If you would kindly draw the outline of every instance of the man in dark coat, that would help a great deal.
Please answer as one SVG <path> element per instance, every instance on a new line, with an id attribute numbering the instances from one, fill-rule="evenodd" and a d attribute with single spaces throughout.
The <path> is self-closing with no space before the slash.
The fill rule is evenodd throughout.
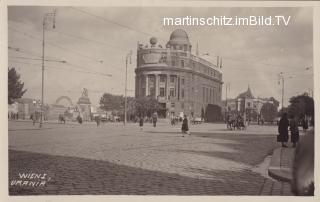
<path id="1" fill-rule="evenodd" d="M 306 131 L 308 128 L 308 120 L 305 116 L 302 121 L 302 124 L 304 132 L 306 132 Z"/>
<path id="2" fill-rule="evenodd" d="M 189 130 L 188 124 L 188 120 L 186 115 L 184 115 L 184 117 L 182 125 L 182 130 L 183 136 L 183 138 L 185 133 L 186 133 L 190 135 Z"/>
<path id="3" fill-rule="evenodd" d="M 290 125 L 291 137 L 291 142 L 293 143 L 293 147 L 296 147 L 296 144 L 299 140 L 299 136 L 298 121 L 296 116 L 293 116 L 290 121 Z"/>
<path id="4" fill-rule="evenodd" d="M 157 115 L 155 112 L 152 117 L 153 126 L 156 127 L 157 119 Z"/>
<path id="5" fill-rule="evenodd" d="M 143 130 L 143 126 L 144 120 L 143 116 L 140 116 L 139 124 L 140 128 L 140 130 Z"/>
<path id="6" fill-rule="evenodd" d="M 278 129 L 279 134 L 278 138 L 279 137 L 277 141 L 282 143 L 282 147 L 288 147 L 286 146 L 288 145 L 284 144 L 288 142 L 288 137 L 289 139 L 288 133 L 289 119 L 288 121 L 287 115 L 285 112 L 282 116 L 281 120 L 280 118 Z"/>

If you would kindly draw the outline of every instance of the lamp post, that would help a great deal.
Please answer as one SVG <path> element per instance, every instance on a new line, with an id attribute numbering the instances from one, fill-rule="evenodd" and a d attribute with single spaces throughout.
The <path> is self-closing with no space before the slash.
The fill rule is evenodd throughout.
<path id="1" fill-rule="evenodd" d="M 53 30 L 55 27 L 55 17 L 56 13 L 55 11 L 52 13 L 46 13 L 43 18 L 42 30 L 43 34 L 42 47 L 42 77 L 41 94 L 41 105 L 40 122 L 39 127 L 41 128 L 43 124 L 43 118 L 44 109 L 43 111 L 44 101 L 44 73 L 45 49 L 45 31 L 47 27 L 46 26 L 46 22 L 49 17 L 53 18 Z"/>
<path id="2" fill-rule="evenodd" d="M 279 77 L 279 85 L 280 83 L 280 79 L 282 81 L 282 85 L 281 98 L 281 110 L 283 110 L 284 103 L 283 105 L 284 99 L 284 77 L 283 72 L 280 72 Z"/>
<path id="3" fill-rule="evenodd" d="M 130 51 L 126 56 L 126 67 L 125 82 L 125 100 L 124 115 L 124 125 L 126 125 L 127 119 L 127 73 L 128 59 L 130 59 L 129 63 L 130 62 L 131 65 L 131 59 L 132 51 Z"/>

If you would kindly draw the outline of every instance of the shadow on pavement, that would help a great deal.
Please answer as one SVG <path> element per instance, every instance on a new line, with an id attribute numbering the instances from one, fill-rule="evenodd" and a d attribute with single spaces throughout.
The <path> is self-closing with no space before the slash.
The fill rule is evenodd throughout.
<path id="1" fill-rule="evenodd" d="M 240 171 L 242 172 L 219 170 L 202 170 L 190 169 L 194 172 L 210 174 L 215 180 L 198 179 L 172 174 L 141 169 L 112 163 L 104 161 L 86 159 L 82 158 L 59 156 L 50 155 L 21 151 L 9 150 L 9 195 L 91 195 L 189 195 L 259 195 L 261 191 L 265 178 L 255 173 L 248 171 Z M 12 180 L 19 180 L 19 173 L 30 173 L 45 174 L 52 179 L 43 187 L 22 186 L 10 186 Z"/>
<path id="2" fill-rule="evenodd" d="M 235 150 L 235 152 L 215 151 L 208 151 L 186 150 L 176 150 L 178 151 L 200 155 L 203 155 L 211 157 L 215 157 L 232 160 L 233 161 L 250 165 L 254 166 L 262 162 L 266 156 L 271 155 L 273 151 L 277 146 L 277 142 L 276 142 L 274 137 L 270 136 L 243 135 L 237 136 L 233 136 L 217 134 L 212 135 L 207 133 L 193 133 L 193 135 L 205 138 L 213 138 L 223 140 L 231 140 L 233 143 L 222 142 L 224 143 L 215 142 L 214 144 L 220 145 L 230 149 Z"/>

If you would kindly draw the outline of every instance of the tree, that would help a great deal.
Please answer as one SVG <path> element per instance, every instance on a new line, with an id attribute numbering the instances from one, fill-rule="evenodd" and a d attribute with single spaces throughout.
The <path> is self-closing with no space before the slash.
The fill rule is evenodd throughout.
<path id="1" fill-rule="evenodd" d="M 288 111 L 289 115 L 297 116 L 301 118 L 302 117 L 305 115 L 313 117 L 314 115 L 314 102 L 313 98 L 309 97 L 308 94 L 304 93 L 304 94 L 296 96 L 291 97 L 289 103 L 290 101 L 290 105 L 288 107 Z"/>
<path id="2" fill-rule="evenodd" d="M 277 114 L 277 108 L 274 104 L 270 103 L 267 103 L 263 104 L 263 105 L 261 109 L 261 114 L 265 121 L 271 122 L 276 118 Z"/>
<path id="3" fill-rule="evenodd" d="M 108 111 L 116 111 L 123 110 L 124 108 L 124 97 L 121 95 L 113 95 L 109 93 L 104 93 L 102 97 L 100 99 L 100 105 L 101 109 Z"/>
<path id="4" fill-rule="evenodd" d="M 140 116 L 149 116 L 149 117 L 155 112 L 156 112 L 161 109 L 159 104 L 157 100 L 155 98 L 149 97 L 140 97 L 136 99 L 135 103 L 136 113 Z"/>
<path id="5" fill-rule="evenodd" d="M 8 104 L 12 104 L 16 98 L 21 98 L 27 90 L 22 88 L 24 88 L 24 83 L 20 81 L 20 75 L 16 72 L 15 68 L 9 68 L 8 71 Z"/>
<path id="6" fill-rule="evenodd" d="M 270 97 L 269 100 L 273 102 L 273 103 L 278 109 L 280 102 L 273 97 Z"/>

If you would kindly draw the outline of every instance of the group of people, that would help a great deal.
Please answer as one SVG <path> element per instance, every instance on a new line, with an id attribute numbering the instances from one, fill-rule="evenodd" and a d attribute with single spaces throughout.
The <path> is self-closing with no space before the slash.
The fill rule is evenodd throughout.
<path id="1" fill-rule="evenodd" d="M 157 113 L 154 113 L 152 116 L 152 122 L 154 127 L 156 127 L 157 123 L 158 117 Z M 144 116 L 140 116 L 139 121 L 139 125 L 141 130 L 143 130 L 144 118 Z"/>
<path id="2" fill-rule="evenodd" d="M 184 115 L 184 117 L 182 121 L 182 128 L 181 126 L 182 135 L 184 138 L 184 134 L 188 134 L 190 135 L 189 127 L 188 122 L 187 115 Z M 142 116 L 140 116 L 139 122 L 140 130 L 143 130 L 144 121 L 144 117 Z M 153 126 L 156 127 L 157 119 L 157 115 L 155 112 L 152 116 L 152 118 Z M 175 123 L 173 124 L 172 121 L 174 119 L 171 119 L 171 123 L 172 125 L 175 125 Z"/>
<path id="3" fill-rule="evenodd" d="M 19 117 L 18 113 L 10 112 L 12 113 L 8 113 L 8 119 L 14 120 L 19 118 Z"/>
<path id="4" fill-rule="evenodd" d="M 299 140 L 299 130 L 298 125 L 299 127 L 299 121 L 297 116 L 291 116 L 289 121 L 287 113 L 284 113 L 281 118 L 279 122 L 278 129 L 279 134 L 277 140 L 277 141 L 282 143 L 282 147 L 288 147 L 287 144 L 287 143 L 289 139 L 289 131 L 290 129 L 291 137 L 290 137 L 293 147 L 296 147 L 296 145 Z M 308 129 L 308 121 L 305 119 L 303 119 L 302 124 L 304 131 Z"/>
<path id="5" fill-rule="evenodd" d="M 248 120 L 245 121 L 244 117 L 239 114 L 237 115 L 232 115 L 234 116 L 228 115 L 227 117 L 227 121 L 226 119 L 227 125 L 227 129 L 232 130 L 236 130 L 236 129 L 240 130 L 244 130 L 249 125 L 250 121 Z"/>

